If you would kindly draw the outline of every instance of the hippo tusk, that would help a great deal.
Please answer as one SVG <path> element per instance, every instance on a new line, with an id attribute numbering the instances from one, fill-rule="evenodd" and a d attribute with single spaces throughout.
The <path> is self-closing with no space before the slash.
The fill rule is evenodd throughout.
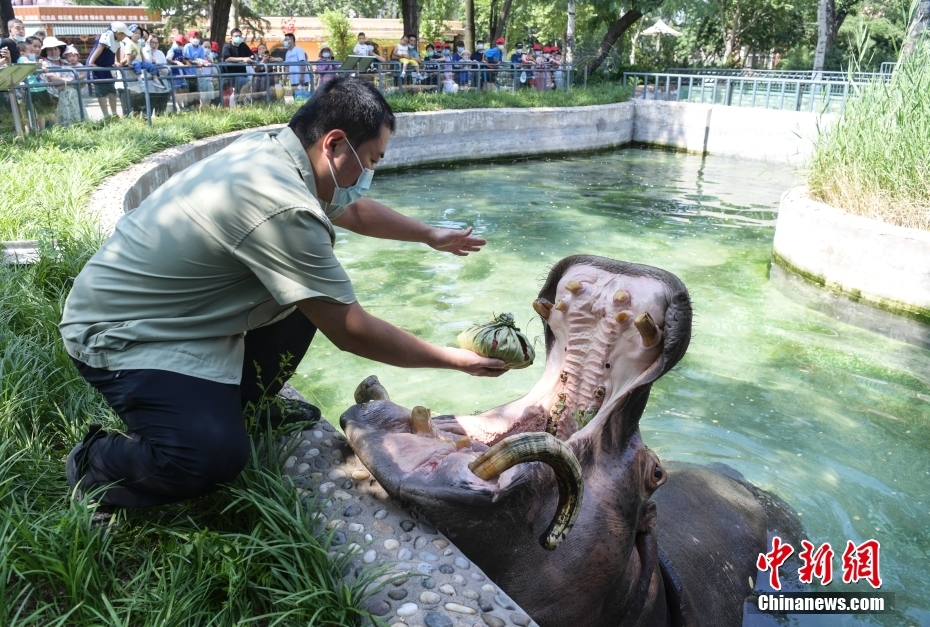
<path id="1" fill-rule="evenodd" d="M 566 284 L 566 289 L 573 294 L 576 294 L 583 289 L 583 285 L 579 282 L 575 280 L 569 280 Z"/>
<path id="2" fill-rule="evenodd" d="M 537 298 L 533 303 L 533 308 L 540 316 L 546 320 L 548 320 L 551 311 L 554 305 L 545 298 Z"/>
<path id="3" fill-rule="evenodd" d="M 629 294 L 624 290 L 621 289 L 614 293 L 613 300 L 616 302 L 622 302 L 626 300 Z"/>
<path id="4" fill-rule="evenodd" d="M 375 375 L 371 375 L 362 381 L 357 387 L 354 393 L 354 398 L 357 404 L 363 404 L 375 400 L 390 400 L 386 390 Z"/>
<path id="5" fill-rule="evenodd" d="M 629 319 L 630 315 L 627 311 L 621 311 L 616 314 L 615 319 L 618 323 L 623 324 Z"/>
<path id="6" fill-rule="evenodd" d="M 413 433 L 429 433 L 432 431 L 431 410 L 422 406 L 417 406 L 412 409 L 412 423 Z"/>
<path id="7" fill-rule="evenodd" d="M 648 312 L 643 312 L 634 319 L 634 324 L 642 336 L 644 346 L 648 348 L 653 346 L 661 339 L 661 332 Z"/>
<path id="8" fill-rule="evenodd" d="M 567 311 L 567 305 L 565 305 L 564 301 L 560 299 L 557 303 L 554 308 L 559 311 L 562 312 Z"/>
<path id="9" fill-rule="evenodd" d="M 517 464 L 536 461 L 549 465 L 555 473 L 559 494 L 559 502 L 555 516 L 539 540 L 544 549 L 555 550 L 567 536 L 575 522 L 580 511 L 584 489 L 584 483 L 579 462 L 569 447 L 555 437 L 547 433 L 537 432 L 512 435 L 502 440 L 486 451 L 469 465 L 469 469 L 482 480 L 491 480 Z"/>

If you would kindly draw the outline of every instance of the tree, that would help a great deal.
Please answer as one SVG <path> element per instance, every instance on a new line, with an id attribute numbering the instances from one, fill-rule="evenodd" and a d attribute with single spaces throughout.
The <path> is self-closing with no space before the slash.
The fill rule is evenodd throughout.
<path id="1" fill-rule="evenodd" d="M 0 0 L 0 18 L 2 18 L 2 24 L 0 24 L 0 33 L 4 38 L 9 37 L 9 33 L 7 24 L 9 20 L 15 19 L 15 15 L 11 0 Z"/>
<path id="2" fill-rule="evenodd" d="M 401 10 L 403 25 L 403 33 L 406 35 L 413 35 L 419 37 L 419 24 L 420 16 L 423 6 L 423 0 L 401 0 Z"/>
<path id="3" fill-rule="evenodd" d="M 908 26 L 906 39 L 901 51 L 901 58 L 914 52 L 921 37 L 930 27 L 930 0 L 920 0 Z"/>
<path id="4" fill-rule="evenodd" d="M 328 44 L 332 49 L 335 58 L 340 59 L 344 59 L 351 54 L 353 47 L 351 41 L 351 25 L 347 15 L 340 11 L 329 9 L 322 14 L 320 18 Z"/>

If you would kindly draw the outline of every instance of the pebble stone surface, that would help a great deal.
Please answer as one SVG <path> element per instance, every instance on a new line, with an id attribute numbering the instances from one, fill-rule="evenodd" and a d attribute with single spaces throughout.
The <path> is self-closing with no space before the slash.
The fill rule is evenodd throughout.
<path id="1" fill-rule="evenodd" d="M 382 580 L 400 578 L 385 585 L 367 602 L 367 609 L 391 627 L 412 626 L 439 627 L 526 627 L 537 625 L 473 563 L 421 515 L 405 503 L 391 498 L 357 458 L 343 435 L 324 420 L 281 445 L 290 453 L 285 459 L 284 479 L 293 483 L 301 495 L 307 498 L 326 497 L 324 512 L 326 529 L 336 530 L 331 552 L 350 550 L 357 554 L 350 572 L 357 572 L 364 567 L 389 567 Z M 294 389 L 287 385 L 281 396 L 301 398 Z"/>

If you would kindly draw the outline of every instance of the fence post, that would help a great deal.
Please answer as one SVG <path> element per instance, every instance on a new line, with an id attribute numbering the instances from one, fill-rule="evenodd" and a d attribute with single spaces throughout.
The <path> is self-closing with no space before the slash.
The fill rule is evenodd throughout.
<path id="1" fill-rule="evenodd" d="M 800 80 L 794 82 L 796 83 L 795 101 L 793 111 L 800 111 L 801 99 L 801 90 L 802 88 Z"/>
<path id="2" fill-rule="evenodd" d="M 142 69 L 142 76 L 145 98 L 146 116 L 148 126 L 152 127 L 152 113 L 149 87 L 151 78 L 150 79 L 148 70 Z"/>

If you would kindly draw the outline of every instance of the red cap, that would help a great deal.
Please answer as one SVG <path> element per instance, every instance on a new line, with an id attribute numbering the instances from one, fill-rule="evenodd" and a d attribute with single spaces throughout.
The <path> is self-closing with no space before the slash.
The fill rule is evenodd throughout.
<path id="1" fill-rule="evenodd" d="M 444 50 L 445 49 L 451 49 L 451 45 L 447 43 L 443 45 Z"/>
<path id="2" fill-rule="evenodd" d="M 258 46 L 255 46 L 251 48 L 251 51 L 256 54 L 257 54 L 258 50 Z"/>
<path id="3" fill-rule="evenodd" d="M 498 38 L 495 43 L 498 44 L 504 44 L 505 42 L 504 38 Z"/>
<path id="4" fill-rule="evenodd" d="M 179 34 L 174 37 L 174 42 L 178 44 L 179 45 L 186 45 L 187 41 L 187 40 L 184 35 Z"/>
<path id="5" fill-rule="evenodd" d="M 443 45 L 441 41 L 437 41 L 433 43 L 434 48 L 442 48 Z"/>
<path id="6" fill-rule="evenodd" d="M 219 52 L 219 46 L 218 42 L 212 40 L 211 45 L 211 50 L 214 52 Z"/>
<path id="7" fill-rule="evenodd" d="M 195 38 L 200 38 L 200 32 L 196 30 L 189 30 L 187 33 L 187 37 L 190 39 Z"/>
<path id="8" fill-rule="evenodd" d="M 533 47 L 534 51 L 543 49 L 542 48 L 541 45 L 537 43 Z"/>

